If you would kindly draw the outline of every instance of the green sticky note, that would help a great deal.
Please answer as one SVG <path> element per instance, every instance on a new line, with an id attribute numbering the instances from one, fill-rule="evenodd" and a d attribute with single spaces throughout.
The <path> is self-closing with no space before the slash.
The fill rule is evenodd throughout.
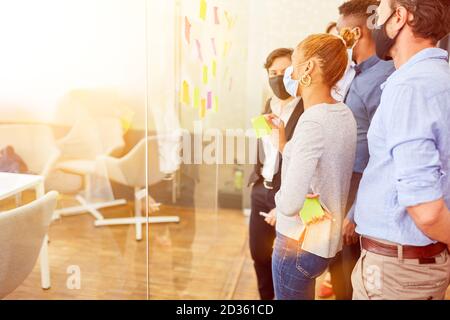
<path id="1" fill-rule="evenodd" d="M 315 198 L 316 199 L 306 199 L 303 207 L 301 211 L 300 212 L 300 217 L 302 220 L 304 225 L 306 225 L 312 222 L 314 218 L 316 218 L 320 219 L 324 217 L 326 215 L 324 209 L 323 209 L 319 199 Z"/>
<path id="2" fill-rule="evenodd" d="M 256 133 L 257 138 L 261 138 L 265 136 L 270 135 L 272 131 L 272 129 L 263 115 L 256 117 L 251 120 L 252 124 L 253 127 Z"/>

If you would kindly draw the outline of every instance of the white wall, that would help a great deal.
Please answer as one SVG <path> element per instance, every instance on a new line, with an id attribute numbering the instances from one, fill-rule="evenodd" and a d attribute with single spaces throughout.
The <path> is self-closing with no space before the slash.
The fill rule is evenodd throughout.
<path id="1" fill-rule="evenodd" d="M 266 56 L 273 50 L 277 48 L 284 47 L 294 48 L 299 43 L 307 36 L 314 33 L 320 33 L 324 32 L 329 22 L 338 20 L 338 7 L 345 0 L 294 0 L 248 0 L 250 7 L 250 14 L 248 18 L 249 28 L 248 60 L 247 71 L 248 76 L 247 81 L 247 118 L 249 119 L 261 111 L 268 96 L 269 90 L 267 75 L 263 67 Z"/>

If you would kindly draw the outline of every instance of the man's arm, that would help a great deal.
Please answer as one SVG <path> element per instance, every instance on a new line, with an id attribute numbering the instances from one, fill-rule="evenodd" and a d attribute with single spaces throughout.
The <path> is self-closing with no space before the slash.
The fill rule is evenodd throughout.
<path id="1" fill-rule="evenodd" d="M 408 212 L 420 230 L 430 238 L 446 244 L 450 246 L 450 212 L 444 200 L 442 199 L 436 201 L 418 205 L 408 208 Z"/>
<path id="2" fill-rule="evenodd" d="M 388 140 L 395 166 L 395 175 L 398 200 L 400 206 L 405 207 L 418 228 L 427 236 L 432 239 L 450 245 L 450 213 L 445 203 L 441 180 L 443 176 L 440 150 L 438 149 L 439 131 L 434 128 L 439 128 L 439 106 L 434 99 L 425 99 L 422 92 L 407 86 L 398 86 L 392 98 L 392 102 L 397 108 L 391 115 L 388 127 Z"/>

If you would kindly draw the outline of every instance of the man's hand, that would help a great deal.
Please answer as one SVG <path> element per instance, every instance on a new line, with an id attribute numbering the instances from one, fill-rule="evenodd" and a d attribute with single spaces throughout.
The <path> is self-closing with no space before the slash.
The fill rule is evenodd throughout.
<path id="1" fill-rule="evenodd" d="M 275 227 L 277 218 L 276 213 L 276 209 L 273 209 L 265 218 L 265 222 L 272 226 L 273 227 Z"/>
<path id="2" fill-rule="evenodd" d="M 349 245 L 356 244 L 359 240 L 359 235 L 355 232 L 356 226 L 357 225 L 347 218 L 345 218 L 343 224 L 343 235 L 344 243 L 345 245 Z"/>

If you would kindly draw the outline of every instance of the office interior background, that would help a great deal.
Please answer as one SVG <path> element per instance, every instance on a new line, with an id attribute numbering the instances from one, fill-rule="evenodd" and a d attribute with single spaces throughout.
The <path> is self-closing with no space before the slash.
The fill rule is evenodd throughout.
<path id="1" fill-rule="evenodd" d="M 263 64 L 268 53 L 278 47 L 294 47 L 307 35 L 324 31 L 329 22 L 337 20 L 339 0 L 316 1 L 262 0 L 0 0 L 0 150 L 11 145 L 28 166 L 29 172 L 45 179 L 45 191 L 58 190 L 57 209 L 48 234 L 48 282 L 43 280 L 42 263 L 36 263 L 31 273 L 6 299 L 259 299 L 251 258 L 248 251 L 248 213 L 250 197 L 246 181 L 252 166 L 248 164 L 178 163 L 171 158 L 178 141 L 174 132 L 181 128 L 194 135 L 195 126 L 219 130 L 251 128 L 250 119 L 260 113 L 269 94 L 267 76 Z M 33 190 L 23 190 L 0 201 L 0 214 L 32 202 L 37 195 Z M 18 239 L 12 237 L 3 250 L 20 250 Z M 155 220 L 147 225 L 143 220 L 147 213 Z M 149 179 L 143 186 L 147 170 Z"/>

